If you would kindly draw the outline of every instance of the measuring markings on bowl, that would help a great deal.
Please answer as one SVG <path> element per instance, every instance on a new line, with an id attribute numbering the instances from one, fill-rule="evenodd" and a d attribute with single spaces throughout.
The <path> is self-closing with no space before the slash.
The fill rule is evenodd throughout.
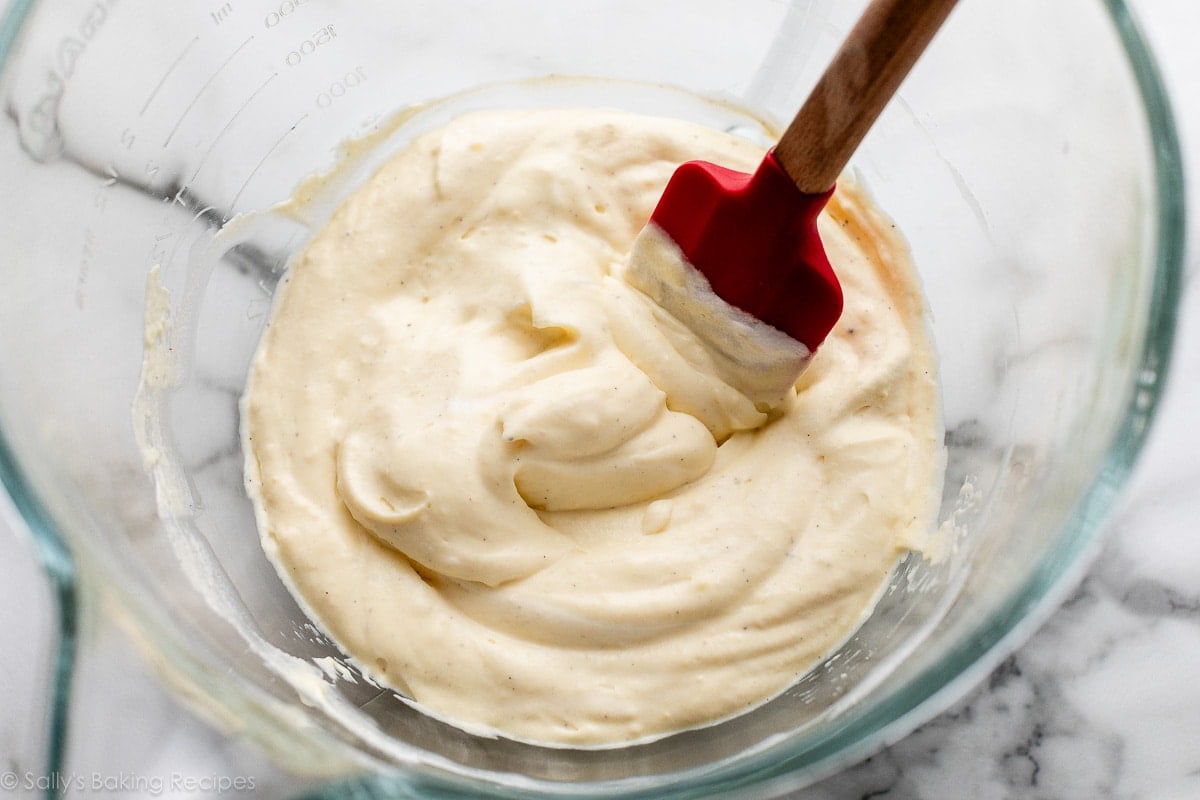
<path id="1" fill-rule="evenodd" d="M 200 99 L 232 61 L 254 40 L 255 36 L 252 34 L 238 45 L 220 64 L 193 95 L 190 101 L 171 130 L 163 144 L 164 148 L 168 146 L 188 116 L 198 103 Z"/>
<path id="2" fill-rule="evenodd" d="M 299 65 L 305 58 L 316 54 L 317 50 L 333 42 L 337 37 L 333 24 L 329 24 L 323 27 L 302 42 L 294 49 L 288 52 L 284 59 L 286 66 L 293 67 Z"/>
<path id="3" fill-rule="evenodd" d="M 281 135 L 275 141 L 255 165 L 230 201 L 228 207 L 231 213 L 236 211 L 237 203 L 255 176 L 265 163 L 280 145 L 309 117 L 309 113 L 304 113 Z"/>
<path id="4" fill-rule="evenodd" d="M 280 73 L 276 72 L 270 75 L 252 91 L 225 123 L 221 130 L 213 137 L 187 182 L 189 184 L 194 182 L 207 163 L 210 156 L 240 116 L 258 96 Z"/>
<path id="5" fill-rule="evenodd" d="M 319 108 L 327 108 L 344 96 L 351 90 L 361 85 L 368 79 L 363 65 L 347 73 L 338 80 L 331 84 L 328 88 L 317 95 L 316 103 Z"/>
<path id="6" fill-rule="evenodd" d="M 188 43 L 164 73 L 159 81 L 148 95 L 139 112 L 139 117 L 143 116 L 160 91 L 171 75 L 183 61 L 191 49 L 199 41 L 200 36 L 196 34 Z"/>
<path id="7" fill-rule="evenodd" d="M 210 17 L 214 25 L 220 26 L 225 21 L 232 15 L 234 10 L 232 2 L 227 2 L 214 11 L 210 11 Z"/>
<path id="8" fill-rule="evenodd" d="M 46 104 L 43 136 L 54 140 L 33 148 L 54 156 L 58 101 L 73 77 L 88 76 L 81 59 L 109 18 L 120 12 L 159 34 L 144 68 L 112 77 L 127 79 L 131 91 L 112 117 L 123 122 L 106 132 L 113 153 L 108 181 L 126 183 L 166 202 L 181 202 L 187 209 L 207 207 L 220 198 L 228 198 L 215 218 L 235 214 L 239 203 L 250 201 L 260 181 L 283 180 L 273 165 L 292 157 L 290 145 L 310 128 L 309 118 L 335 106 L 346 108 L 357 101 L 340 102 L 368 80 L 367 61 L 360 61 L 343 42 L 350 33 L 335 17 L 309 13 L 314 0 L 268 0 L 250 4 L 237 0 L 213 0 L 188 7 L 191 27 L 157 26 L 175 15 L 151 0 L 82 0 L 90 12 L 76 25 L 68 25 L 62 43 L 47 54 L 54 63 L 59 87 L 53 102 Z M 91 93 L 90 80 L 77 91 Z M 103 179 L 103 163 L 94 168 Z"/>
<path id="9" fill-rule="evenodd" d="M 269 30 L 279 25 L 298 12 L 300 8 L 309 4 L 309 0 L 284 0 L 276 8 L 268 12 L 264 18 L 264 27 Z"/>

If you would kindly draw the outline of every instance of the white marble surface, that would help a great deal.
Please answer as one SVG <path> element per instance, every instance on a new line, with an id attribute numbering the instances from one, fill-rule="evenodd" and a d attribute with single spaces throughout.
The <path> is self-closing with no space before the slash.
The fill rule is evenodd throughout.
<path id="1" fill-rule="evenodd" d="M 947 798 L 1178 799 L 1200 797 L 1200 542 L 1194 522 L 1200 511 L 1200 463 L 1193 409 L 1200 395 L 1200 289 L 1188 284 L 1171 385 L 1150 443 L 1110 525 L 1106 546 L 1079 589 L 1042 629 L 964 700 L 893 747 L 794 796 L 800 800 Z M 78 680 L 79 692 L 117 692 L 76 718 L 70 769 L 94 792 L 71 787 L 70 796 L 141 797 L 216 797 L 205 780 L 220 776 L 248 778 L 258 795 L 284 789 L 287 780 L 243 743 L 225 741 L 198 723 L 146 679 L 124 640 L 103 628 L 89 646 L 89 659 Z M 23 539 L 15 534 L 20 524 L 6 498 L 0 497 L 0 630 L 6 632 L 0 654 L 0 796 L 32 796 L 24 775 L 37 770 L 49 648 L 50 598 Z M 1191 83 L 1200 73 L 1200 5 L 1193 0 L 1137 0 L 1132 3 L 1156 49 L 1174 97 L 1188 154 L 1190 186 L 1200 186 L 1200 100 Z M 5 772 L 19 776 L 21 786 L 12 791 Z M 1196 210 L 1191 211 L 1191 230 L 1200 231 Z"/>

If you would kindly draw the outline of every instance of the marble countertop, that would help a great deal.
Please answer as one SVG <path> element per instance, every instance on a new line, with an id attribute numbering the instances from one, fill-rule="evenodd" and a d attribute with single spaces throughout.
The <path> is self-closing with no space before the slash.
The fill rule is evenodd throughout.
<path id="1" fill-rule="evenodd" d="M 1157 424 L 1118 509 L 1109 522 L 1105 546 L 1078 589 L 1046 624 L 963 700 L 892 747 L 793 796 L 795 800 L 950 798 L 1160 799 L 1200 797 L 1200 542 L 1194 523 L 1200 511 L 1200 464 L 1194 410 L 1200 394 L 1200 289 L 1191 280 L 1186 291 L 1172 377 Z M 225 740 L 191 717 L 155 684 L 118 634 L 100 629 L 77 680 L 77 691 L 105 694 L 106 703 L 85 705 L 74 721 L 69 763 L 74 774 L 107 776 L 94 797 L 214 797 L 222 794 L 209 778 L 235 775 L 251 780 L 257 794 L 282 790 L 289 781 L 243 742 Z M 31 733 L 42 729 L 51 618 L 50 594 L 18 529 L 21 524 L 6 497 L 0 496 L 0 629 L 7 633 L 0 655 L 0 773 L 22 774 L 40 764 L 42 745 Z M 1187 158 L 1189 186 L 1200 186 L 1200 100 L 1190 83 L 1200 72 L 1200 51 L 1193 39 L 1200 26 L 1200 5 L 1191 0 L 1132 0 L 1157 53 L 1176 106 Z M 121 737 L 101 735 L 114 729 L 113 709 L 137 715 L 138 725 L 120 725 Z M 13 791 L 0 774 L 0 796 L 37 796 L 22 785 Z M 1200 232 L 1200 216 L 1192 206 L 1189 228 Z M 1193 248 L 1189 263 L 1193 275 L 1200 253 Z"/>

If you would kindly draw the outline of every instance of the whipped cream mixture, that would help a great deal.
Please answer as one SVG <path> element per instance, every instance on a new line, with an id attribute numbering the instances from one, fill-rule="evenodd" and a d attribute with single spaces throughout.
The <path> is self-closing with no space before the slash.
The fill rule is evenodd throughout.
<path id="1" fill-rule="evenodd" d="M 884 223 L 854 190 L 839 191 L 821 221 L 821 234 L 846 291 L 845 315 L 788 396 L 769 408 L 732 380 L 695 333 L 624 280 L 627 257 L 675 165 L 696 157 L 751 171 L 764 153 L 744 140 L 686 123 L 612 111 L 554 110 L 472 113 L 412 142 L 342 206 L 293 263 L 254 362 L 244 405 L 248 484 L 266 550 L 308 611 L 364 670 L 434 714 L 465 727 L 543 743 L 590 746 L 640 740 L 717 721 L 760 704 L 790 685 L 857 627 L 898 558 L 931 530 L 942 461 L 934 359 L 913 270 Z"/>

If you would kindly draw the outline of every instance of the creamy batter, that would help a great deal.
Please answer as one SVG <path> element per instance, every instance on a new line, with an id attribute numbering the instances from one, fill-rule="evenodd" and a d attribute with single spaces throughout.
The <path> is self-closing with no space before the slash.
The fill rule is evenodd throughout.
<path id="1" fill-rule="evenodd" d="M 942 457 L 934 362 L 913 271 L 882 220 L 852 190 L 836 194 L 822 220 L 822 237 L 847 294 L 845 315 L 792 391 L 771 409 L 730 383 L 697 336 L 624 280 L 627 256 L 676 164 L 695 157 L 750 171 L 763 156 L 758 146 L 687 123 L 607 111 L 560 110 L 472 113 L 414 141 L 350 198 L 294 261 L 254 363 L 244 403 L 248 485 L 267 552 L 310 613 L 365 670 L 435 714 L 468 728 L 552 744 L 599 745 L 638 740 L 707 724 L 760 704 L 792 683 L 857 627 L 899 556 L 931 530 Z"/>

